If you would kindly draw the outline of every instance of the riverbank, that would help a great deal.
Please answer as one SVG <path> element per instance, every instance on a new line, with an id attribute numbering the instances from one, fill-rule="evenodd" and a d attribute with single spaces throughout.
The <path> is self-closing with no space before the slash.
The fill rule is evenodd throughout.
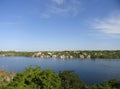
<path id="1" fill-rule="evenodd" d="M 37 52 L 39 51 L 35 52 L 23 52 L 9 51 L 0 51 L 0 56 L 19 56 L 32 57 L 47 58 L 53 58 L 68 59 L 72 59 L 74 58 L 87 59 L 85 58 L 90 59 L 100 58 L 111 59 L 120 59 L 120 50 L 95 50 L 91 51 L 93 50 L 90 50 L 86 51 L 41 51 Z"/>
<path id="2" fill-rule="evenodd" d="M 49 69 L 41 70 L 41 68 L 40 67 L 32 68 L 34 67 L 30 67 L 28 68 L 24 71 L 23 72 L 15 73 L 14 75 L 10 75 L 13 77 L 8 79 L 10 80 L 8 82 L 6 78 L 7 77 L 9 77 L 7 76 L 11 74 L 9 73 L 4 72 L 6 71 L 0 70 L 0 76 L 2 75 L 5 77 L 0 77 L 0 89 L 120 89 L 120 81 L 119 81 L 115 79 L 109 81 L 105 81 L 101 84 L 95 84 L 90 86 L 80 79 L 80 77 L 72 71 L 62 71 L 58 73 L 55 73 L 53 70 Z"/>

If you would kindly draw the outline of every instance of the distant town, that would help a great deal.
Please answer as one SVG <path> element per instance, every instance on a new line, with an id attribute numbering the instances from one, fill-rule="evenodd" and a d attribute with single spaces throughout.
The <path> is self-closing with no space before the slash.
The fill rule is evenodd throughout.
<path id="1" fill-rule="evenodd" d="M 0 56 L 20 56 L 31 57 L 46 58 L 52 58 L 67 59 L 72 59 L 77 58 L 84 59 L 88 59 L 101 58 L 116 59 L 118 58 L 119 60 L 120 56 L 120 50 L 90 50 L 86 51 L 44 51 L 30 52 L 24 52 L 10 51 L 0 51 Z"/>

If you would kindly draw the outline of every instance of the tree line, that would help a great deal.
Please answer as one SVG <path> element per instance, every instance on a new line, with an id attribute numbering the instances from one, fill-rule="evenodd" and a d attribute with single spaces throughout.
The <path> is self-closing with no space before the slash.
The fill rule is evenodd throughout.
<path id="1" fill-rule="evenodd" d="M 113 59 L 120 59 L 120 50 L 93 50 L 83 51 L 79 50 L 77 51 L 45 51 L 37 52 L 39 51 L 35 52 L 23 52 L 9 51 L 0 51 L 0 56 L 18 56 L 33 57 L 40 57 L 45 58 L 43 57 L 48 58 L 58 58 L 69 59 L 80 58 L 84 59 L 85 58 L 93 59 L 98 58 Z"/>

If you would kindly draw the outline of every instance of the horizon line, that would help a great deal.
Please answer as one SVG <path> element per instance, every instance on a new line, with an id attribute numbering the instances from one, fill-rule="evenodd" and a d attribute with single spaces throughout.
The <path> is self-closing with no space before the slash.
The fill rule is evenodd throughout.
<path id="1" fill-rule="evenodd" d="M 5 52 L 51 52 L 54 51 L 52 52 L 59 51 L 57 52 L 68 51 L 120 51 L 120 49 L 101 49 L 103 50 L 99 49 L 91 49 L 87 50 L 86 49 L 82 50 L 41 50 L 31 51 L 19 50 L 0 50 L 1 53 L 2 51 Z"/>

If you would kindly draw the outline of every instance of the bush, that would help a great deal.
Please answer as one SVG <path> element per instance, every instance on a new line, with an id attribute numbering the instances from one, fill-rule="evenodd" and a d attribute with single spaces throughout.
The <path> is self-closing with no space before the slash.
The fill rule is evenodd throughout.
<path id="1" fill-rule="evenodd" d="M 83 81 L 81 81 L 78 75 L 77 75 L 72 71 L 62 71 L 64 72 L 60 72 L 59 75 L 61 79 L 62 87 L 62 89 L 79 89 L 83 88 L 85 84 L 84 85 Z"/>
<path id="2" fill-rule="evenodd" d="M 25 70 L 25 71 L 21 73 L 17 73 L 13 80 L 5 89 L 60 89 L 61 83 L 61 81 L 58 75 L 56 74 L 51 70 L 47 69 L 42 71 L 40 68 L 40 67 L 35 68 L 29 67 L 29 68 Z"/>

